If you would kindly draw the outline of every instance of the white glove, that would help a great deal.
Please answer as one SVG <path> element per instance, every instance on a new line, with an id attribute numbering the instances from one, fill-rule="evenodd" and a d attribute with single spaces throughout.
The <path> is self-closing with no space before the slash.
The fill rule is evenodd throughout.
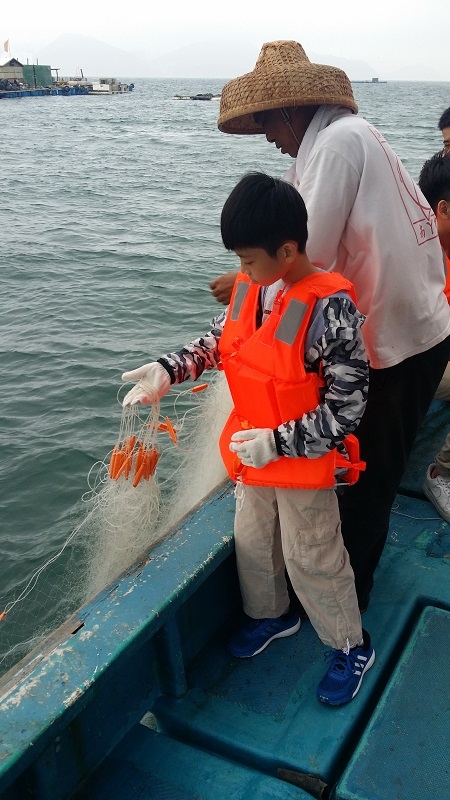
<path id="1" fill-rule="evenodd" d="M 160 399 L 169 391 L 171 384 L 169 374 L 161 364 L 157 362 L 151 362 L 131 371 L 123 373 L 122 377 L 122 381 L 138 381 L 134 387 L 127 393 L 123 401 L 124 407 L 141 403 L 145 405 L 153 403 Z"/>
<path id="2" fill-rule="evenodd" d="M 260 469 L 280 457 L 277 451 L 275 441 L 274 434 L 272 429 L 264 429 L 256 428 L 236 432 L 232 435 L 229 449 L 237 454 L 239 458 L 244 465 Z"/>

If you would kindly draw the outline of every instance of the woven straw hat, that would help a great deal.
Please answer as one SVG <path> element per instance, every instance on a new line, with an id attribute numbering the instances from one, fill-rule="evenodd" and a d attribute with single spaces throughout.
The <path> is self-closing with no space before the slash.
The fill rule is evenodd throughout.
<path id="1" fill-rule="evenodd" d="M 260 134 L 265 132 L 253 119 L 254 113 L 277 108 L 327 104 L 349 107 L 355 114 L 358 110 L 353 95 L 350 81 L 345 72 L 337 67 L 311 63 L 301 45 L 294 41 L 275 41 L 263 44 L 254 70 L 227 83 L 222 90 L 218 126 L 221 132 L 239 134 Z"/>

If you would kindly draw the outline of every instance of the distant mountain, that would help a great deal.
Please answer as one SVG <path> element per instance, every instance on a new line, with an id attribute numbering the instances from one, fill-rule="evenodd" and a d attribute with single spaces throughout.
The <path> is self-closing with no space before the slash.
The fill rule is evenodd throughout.
<path id="1" fill-rule="evenodd" d="M 436 68 L 433 63 L 408 63 L 404 65 L 390 67 L 389 72 L 391 80 L 406 81 L 442 81 L 447 79 L 442 77 L 442 69 Z"/>
<path id="2" fill-rule="evenodd" d="M 85 77 L 115 77 L 119 78 L 132 77 L 150 77 L 149 67 L 146 60 L 94 38 L 80 35 L 63 34 L 48 45 L 40 49 L 37 55 L 40 64 L 48 64 L 53 68 L 59 68 L 59 77 L 78 74 L 81 68 Z"/>
<path id="3" fill-rule="evenodd" d="M 203 41 L 189 44 L 175 50 L 159 56 L 148 61 L 151 71 L 150 76 L 173 78 L 217 78 L 228 79 L 252 70 L 259 51 L 258 48 L 250 47 L 241 42 L 239 47 L 234 43 L 227 41 Z"/>
<path id="4" fill-rule="evenodd" d="M 325 64 L 337 67 L 345 71 L 349 78 L 354 81 L 361 80 L 370 80 L 374 77 L 382 78 L 373 67 L 365 61 L 348 59 L 339 57 L 329 54 L 307 53 L 310 60 L 316 63 Z"/>
<path id="5" fill-rule="evenodd" d="M 113 76 L 118 78 L 145 77 L 188 78 L 231 78 L 252 70 L 259 52 L 259 45 L 242 41 L 203 41 L 187 45 L 154 58 L 150 50 L 146 58 L 110 45 L 95 38 L 81 35 L 63 34 L 48 45 L 40 49 L 37 55 L 40 63 L 59 69 L 59 76 L 75 75 L 81 68 L 85 77 Z M 309 54 L 311 60 L 320 63 L 326 63 L 343 68 L 352 80 L 363 80 L 378 76 L 376 72 L 367 62 L 339 58 L 331 55 Z"/>

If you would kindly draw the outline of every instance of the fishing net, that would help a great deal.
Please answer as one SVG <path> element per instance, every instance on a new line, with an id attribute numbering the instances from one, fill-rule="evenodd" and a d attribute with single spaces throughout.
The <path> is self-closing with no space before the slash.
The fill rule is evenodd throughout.
<path id="1" fill-rule="evenodd" d="M 0 608 L 0 675 L 38 644 L 50 631 L 58 626 L 84 602 L 91 598 L 140 558 L 145 559 L 150 548 L 164 537 L 175 523 L 225 479 L 226 474 L 218 447 L 219 436 L 231 408 L 231 399 L 223 373 L 216 373 L 211 381 L 185 390 L 174 388 L 164 400 L 165 410 L 162 414 L 159 401 L 147 407 L 138 405 L 122 408 L 117 441 L 105 458 L 94 465 L 88 475 L 88 490 L 72 514 L 78 521 L 52 556 L 38 564 L 27 579 Z"/>

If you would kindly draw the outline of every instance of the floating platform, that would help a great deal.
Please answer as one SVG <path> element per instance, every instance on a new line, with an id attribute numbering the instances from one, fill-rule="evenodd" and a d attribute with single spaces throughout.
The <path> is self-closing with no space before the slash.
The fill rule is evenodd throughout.
<path id="1" fill-rule="evenodd" d="M 53 96 L 63 94 L 62 90 L 54 89 L 42 88 L 38 89 L 10 90 L 0 90 L 0 99 L 19 98 L 24 97 Z M 70 94 L 70 92 L 64 92 L 64 94 Z M 75 95 L 75 92 L 71 93 Z"/>
<path id="2" fill-rule="evenodd" d="M 108 96 L 114 94 L 128 94 L 134 90 L 134 84 L 127 84 L 119 83 L 111 84 L 97 83 L 96 82 L 71 85 L 67 85 L 43 88 L 12 90 L 0 90 L 0 99 L 22 98 L 29 97 L 56 96 L 93 95 L 104 95 Z"/>
<path id="3" fill-rule="evenodd" d="M 386 84 L 387 82 L 388 81 L 380 80 L 377 78 L 373 78 L 370 80 L 352 80 L 351 83 L 354 84 L 375 84 L 373 85 L 380 84 Z"/>
<path id="4" fill-rule="evenodd" d="M 221 95 L 220 94 L 204 93 L 205 94 L 187 95 L 175 95 L 172 99 L 181 100 L 185 100 L 206 101 L 210 101 L 214 99 L 220 99 Z"/>

